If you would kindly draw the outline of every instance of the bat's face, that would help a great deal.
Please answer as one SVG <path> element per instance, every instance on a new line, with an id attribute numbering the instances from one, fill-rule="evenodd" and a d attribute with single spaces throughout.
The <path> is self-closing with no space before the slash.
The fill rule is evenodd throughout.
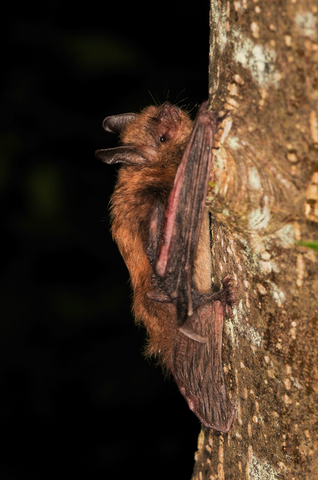
<path id="1" fill-rule="evenodd" d="M 171 159 L 178 150 L 182 154 L 192 130 L 192 122 L 185 112 L 167 102 L 158 107 L 152 106 L 145 109 L 136 117 L 134 121 L 128 123 L 121 135 L 122 143 L 127 146 L 132 145 L 147 152 L 153 161 L 163 161 L 164 158 Z"/>

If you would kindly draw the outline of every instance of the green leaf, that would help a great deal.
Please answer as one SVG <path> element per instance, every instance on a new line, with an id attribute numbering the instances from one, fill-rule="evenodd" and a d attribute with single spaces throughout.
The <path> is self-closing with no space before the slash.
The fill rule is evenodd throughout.
<path id="1" fill-rule="evenodd" d="M 303 246 L 310 248 L 316 251 L 318 251 L 318 241 L 298 241 L 297 244 Z"/>

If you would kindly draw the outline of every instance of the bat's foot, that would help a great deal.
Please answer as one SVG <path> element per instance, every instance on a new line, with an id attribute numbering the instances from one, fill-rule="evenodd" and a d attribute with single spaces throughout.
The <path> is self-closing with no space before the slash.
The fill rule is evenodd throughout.
<path id="1" fill-rule="evenodd" d="M 222 279 L 222 283 L 223 287 L 220 291 L 216 293 L 211 296 L 211 300 L 219 300 L 222 304 L 225 310 L 226 316 L 231 318 L 232 314 L 232 306 L 236 301 L 235 293 L 234 293 L 232 285 L 232 276 L 228 275 Z"/>
<path id="2" fill-rule="evenodd" d="M 224 297 L 225 302 L 231 306 L 236 302 L 236 299 L 235 294 L 233 290 L 232 283 L 232 276 L 228 275 L 222 279 L 223 288 L 221 292 L 219 293 L 223 294 L 225 298 Z"/>
<path id="3" fill-rule="evenodd" d="M 235 303 L 236 299 L 235 294 L 233 290 L 232 284 L 232 280 L 231 276 L 228 275 L 222 279 L 223 288 L 220 293 L 221 297 L 221 301 L 225 309 L 225 312 L 227 317 L 231 317 L 232 315 L 232 305 Z"/>

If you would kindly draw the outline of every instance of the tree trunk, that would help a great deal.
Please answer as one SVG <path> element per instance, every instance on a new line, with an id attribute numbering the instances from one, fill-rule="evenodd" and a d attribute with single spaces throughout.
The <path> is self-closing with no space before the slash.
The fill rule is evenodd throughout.
<path id="1" fill-rule="evenodd" d="M 318 398 L 318 255 L 312 250 L 297 245 L 297 240 L 318 240 L 318 28 L 316 0 L 218 0 L 211 0 L 210 78 L 209 93 L 212 110 L 232 110 L 232 115 L 226 119 L 224 130 L 219 132 L 219 148 L 215 153 L 209 198 L 212 211 L 213 269 L 216 280 L 230 274 L 235 281 L 237 302 L 233 309 L 233 317 L 225 320 L 222 357 L 228 394 L 237 412 L 228 435 L 202 428 L 199 438 L 193 479 L 255 479 L 260 480 L 289 479 L 318 479 Z"/>

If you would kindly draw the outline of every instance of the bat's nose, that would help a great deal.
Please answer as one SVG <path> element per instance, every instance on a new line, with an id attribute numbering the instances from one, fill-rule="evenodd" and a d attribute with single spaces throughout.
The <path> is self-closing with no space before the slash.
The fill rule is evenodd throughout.
<path id="1" fill-rule="evenodd" d="M 166 117 L 170 117 L 172 120 L 176 121 L 179 119 L 180 109 L 176 106 L 171 104 L 171 103 L 167 101 L 163 103 L 161 107 L 161 115 Z"/>

